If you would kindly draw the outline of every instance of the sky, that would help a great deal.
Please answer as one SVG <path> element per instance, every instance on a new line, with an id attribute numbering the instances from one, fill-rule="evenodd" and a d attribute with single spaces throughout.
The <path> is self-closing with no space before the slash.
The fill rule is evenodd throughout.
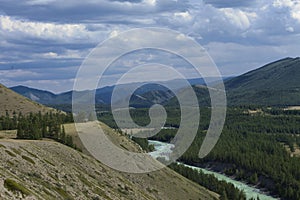
<path id="1" fill-rule="evenodd" d="M 98 44 L 125 31 L 135 28 L 154 27 L 171 29 L 179 32 L 197 41 L 207 52 L 218 68 L 222 76 L 234 76 L 262 66 L 270 62 L 287 57 L 297 57 L 300 53 L 300 0 L 294 0 L 143 0 L 87 0 L 83 1 L 71 0 L 60 1 L 56 0 L 0 0 L 0 83 L 9 87 L 19 85 L 23 85 L 35 88 L 47 90 L 57 93 L 72 90 L 77 71 L 85 59 Z M 179 60 L 172 55 L 168 55 L 164 52 L 154 53 L 145 51 L 141 51 L 115 62 L 115 67 L 105 75 L 106 85 L 113 84 L 108 80 L 113 80 L 118 74 L 122 72 L 121 68 L 142 62 L 149 59 L 158 63 L 164 58 L 163 64 L 169 64 Z M 148 72 L 155 71 L 155 65 Z M 158 42 L 164 38 L 157 38 Z"/>

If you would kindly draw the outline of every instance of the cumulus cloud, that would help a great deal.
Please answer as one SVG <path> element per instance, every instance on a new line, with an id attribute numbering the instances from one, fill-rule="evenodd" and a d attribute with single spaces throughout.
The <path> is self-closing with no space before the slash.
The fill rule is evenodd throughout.
<path id="1" fill-rule="evenodd" d="M 242 30 L 245 30 L 249 28 L 251 24 L 250 25 L 250 21 L 248 17 L 250 17 L 247 13 L 237 9 L 229 8 L 225 8 L 221 10 L 224 12 L 224 13 L 226 17 L 230 22 L 232 25 Z"/>
<path id="2" fill-rule="evenodd" d="M 81 24 L 60 24 L 40 22 L 36 22 L 23 20 L 15 19 L 9 16 L 5 16 L 1 15 L 0 18 L 0 30 L 2 34 L 8 37 L 22 37 L 24 38 L 29 37 L 48 40 L 47 39 L 63 41 L 64 42 L 69 42 L 73 40 L 80 41 L 87 40 L 91 39 L 91 33 L 89 33 L 85 26 Z"/>
<path id="3" fill-rule="evenodd" d="M 17 73 L 28 71 L 33 72 L 32 77 L 37 80 L 47 80 L 43 86 L 44 88 L 47 82 L 55 79 L 57 83 L 65 79 L 70 81 L 86 55 L 100 42 L 110 37 L 118 36 L 121 32 L 132 28 L 147 27 L 153 27 L 170 28 L 178 31 L 193 38 L 206 48 L 225 75 L 239 74 L 255 67 L 259 67 L 267 62 L 287 56 L 297 56 L 296 52 L 299 52 L 300 12 L 300 2 L 296 0 L 260 0 L 246 1 L 234 0 L 230 1 L 218 0 L 93 0 L 80 1 L 68 0 L 63 2 L 56 0 L 31 0 L 23 1 L 13 0 L 9 1 L 0 0 L 0 72 L 0 80 L 6 75 L 5 82 L 11 85 L 17 80 L 12 80 L 9 73 L 2 70 L 22 70 Z M 126 68 L 127 64 L 138 63 L 139 59 L 132 57 L 133 60 L 121 61 Z M 164 57 L 166 61 L 162 64 L 174 64 L 174 60 L 170 57 Z M 146 58 L 161 60 L 154 52 Z M 156 42 L 163 42 L 164 38 L 157 38 Z M 67 70 L 56 78 L 62 70 Z M 35 84 L 28 80 L 25 84 Z"/>

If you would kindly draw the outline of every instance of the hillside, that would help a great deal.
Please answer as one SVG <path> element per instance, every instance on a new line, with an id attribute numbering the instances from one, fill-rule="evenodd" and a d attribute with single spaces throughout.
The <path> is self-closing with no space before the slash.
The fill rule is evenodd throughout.
<path id="1" fill-rule="evenodd" d="M 20 95 L 0 84 L 0 116 L 6 114 L 6 110 L 10 114 L 11 114 L 15 111 L 17 113 L 22 112 L 23 114 L 27 114 L 31 112 L 36 113 L 40 111 L 44 113 L 51 111 L 55 111 L 54 109 L 46 107 L 42 105 L 32 101 Z"/>
<path id="2" fill-rule="evenodd" d="M 200 85 L 193 85 L 192 87 L 195 92 L 196 96 L 197 96 L 198 100 L 200 106 L 210 106 L 211 104 L 211 102 L 209 96 L 209 92 L 206 86 Z M 165 103 L 166 106 L 173 107 L 178 107 L 179 103 L 176 97 L 172 97 L 169 101 Z M 187 92 L 188 93 L 186 89 L 183 89 L 178 92 L 181 96 L 186 96 Z"/>
<path id="3" fill-rule="evenodd" d="M 252 105 L 287 106 L 300 105 L 300 58 L 287 58 L 273 62 L 262 67 L 230 79 L 225 80 L 224 83 L 226 91 L 228 105 L 232 106 L 237 105 Z M 209 94 L 206 86 L 194 85 L 193 88 L 197 96 L 201 106 L 210 106 L 210 101 Z M 176 106 L 176 99 L 174 96 L 166 105 L 172 106 Z M 185 88 L 178 92 L 185 93 Z"/>
<path id="4" fill-rule="evenodd" d="M 216 199 L 218 195 L 207 190 L 181 176 L 168 168 L 155 172 L 144 174 L 133 174 L 123 173 L 113 170 L 99 162 L 93 158 L 75 150 L 53 141 L 28 141 L 22 140 L 0 139 L 0 199 L 21 199 L 25 198 L 30 199 L 109 199 L 187 199 Z M 116 143 L 122 144 L 121 146 L 129 149 L 133 151 L 140 151 L 140 148 L 130 140 L 106 127 L 104 127 L 109 137 Z"/>
<path id="5" fill-rule="evenodd" d="M 8 131 L 0 131 L 0 199 L 78 199 L 82 200 L 87 199 L 174 199 L 184 199 L 188 196 L 191 199 L 216 199 L 218 195 L 190 181 L 168 168 L 163 169 L 155 172 L 144 174 L 131 174 L 118 172 L 106 166 L 90 156 L 88 152 L 83 147 L 75 129 L 74 124 L 65 124 L 66 134 L 73 136 L 74 143 L 83 150 L 83 153 L 54 141 L 48 139 L 40 140 L 15 140 L 16 134 L 16 130 Z M 11 111 L 15 108 L 23 113 L 40 111 L 45 112 L 52 109 L 43 106 L 21 96 L 1 85 L 1 101 L 2 105 L 0 111 L 5 113 L 5 109 Z M 142 152 L 141 148 L 135 143 L 127 137 L 114 131 L 104 124 L 101 124 L 106 134 L 111 140 L 115 144 L 121 148 L 136 152 Z"/>
<path id="6" fill-rule="evenodd" d="M 240 76 L 236 77 L 225 82 L 226 92 L 227 90 L 228 103 L 232 105 L 246 104 L 267 105 L 300 105 L 300 58 L 286 58 L 281 60 L 268 64 L 262 67 L 244 74 Z"/>

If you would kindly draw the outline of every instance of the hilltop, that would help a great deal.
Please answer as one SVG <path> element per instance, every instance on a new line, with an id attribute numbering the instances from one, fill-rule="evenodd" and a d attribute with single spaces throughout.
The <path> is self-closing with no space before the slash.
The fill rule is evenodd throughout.
<path id="1" fill-rule="evenodd" d="M 0 84 L 0 116 L 6 114 L 6 110 L 10 115 L 14 112 L 18 113 L 22 111 L 22 114 L 27 114 L 31 112 L 36 113 L 40 111 L 40 112 L 44 113 L 52 111 L 56 111 L 55 109 L 47 107 L 38 103 L 34 102 L 27 98 L 22 96 L 11 90 Z"/>

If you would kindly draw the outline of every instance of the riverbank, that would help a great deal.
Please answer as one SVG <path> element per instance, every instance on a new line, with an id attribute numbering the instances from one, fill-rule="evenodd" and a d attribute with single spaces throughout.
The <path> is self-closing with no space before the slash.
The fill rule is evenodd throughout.
<path id="1" fill-rule="evenodd" d="M 199 167 L 184 164 L 184 166 L 194 169 L 198 170 L 206 174 L 210 174 L 214 175 L 217 179 L 221 181 L 225 181 L 229 183 L 231 183 L 237 188 L 241 190 L 243 190 L 246 195 L 247 199 L 255 198 L 259 197 L 260 200 L 275 200 L 277 199 L 268 195 L 263 191 L 259 189 L 249 185 L 243 182 L 235 180 L 234 179 L 223 174 Z M 155 148 L 154 152 L 149 153 L 151 156 L 155 158 L 160 157 L 168 158 L 168 154 L 169 156 L 172 151 L 172 148 L 174 148 L 173 144 L 166 143 L 157 141 L 149 140 L 149 144 L 153 144 Z"/>

